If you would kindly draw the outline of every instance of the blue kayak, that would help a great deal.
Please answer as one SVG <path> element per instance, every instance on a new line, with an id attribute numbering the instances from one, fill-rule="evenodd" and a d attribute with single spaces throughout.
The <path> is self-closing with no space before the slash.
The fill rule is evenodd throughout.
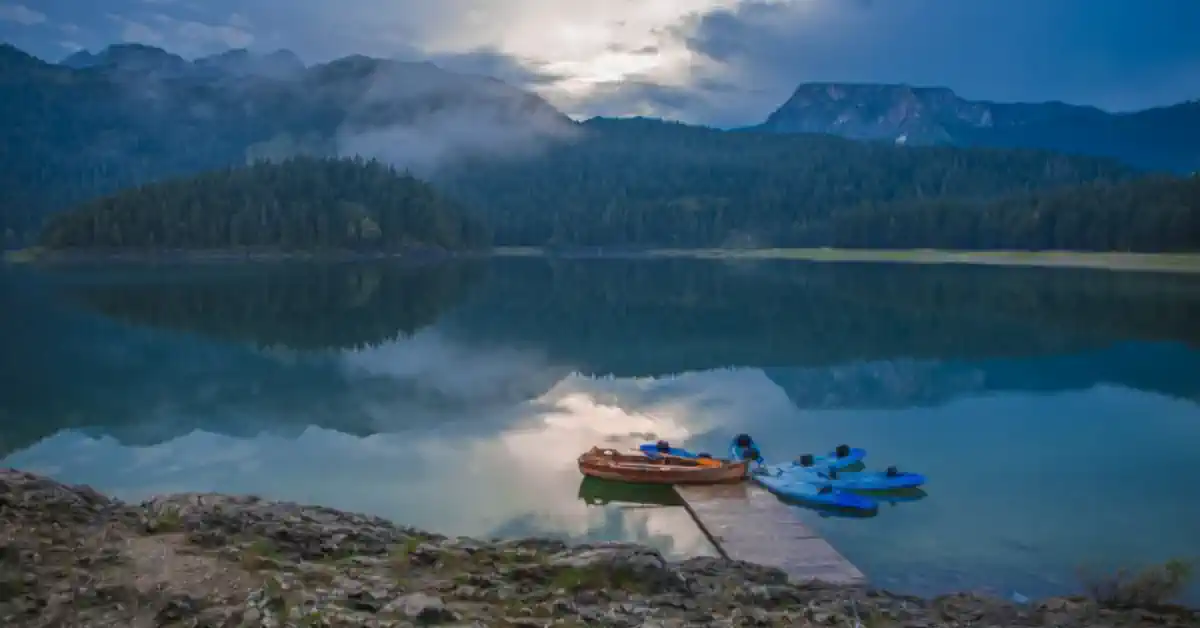
<path id="1" fill-rule="evenodd" d="M 660 441 L 653 443 L 645 443 L 639 446 L 640 451 L 648 455 L 658 454 L 662 454 L 687 458 L 712 457 L 704 452 L 694 453 L 686 449 L 673 447 L 666 441 Z"/>
<path id="2" fill-rule="evenodd" d="M 771 465 L 769 469 L 779 475 L 794 475 L 798 480 L 818 486 L 828 486 L 840 490 L 882 491 L 915 488 L 924 484 L 926 480 L 924 476 L 916 473 L 902 472 L 893 467 L 881 472 L 863 472 L 841 473 L 833 469 L 810 466 L 795 461 L 784 465 Z"/>
<path id="3" fill-rule="evenodd" d="M 867 453 L 865 449 L 839 445 L 835 450 L 824 456 L 805 455 L 797 458 L 811 466 L 839 470 L 862 462 Z M 761 464 L 766 464 L 757 445 L 748 434 L 739 434 L 730 442 L 729 457 L 733 460 L 753 460 Z M 663 454 L 691 458 L 712 456 L 706 453 L 695 453 L 687 449 L 674 447 L 667 441 L 658 441 L 654 443 L 644 443 L 638 447 L 646 455 Z"/>
<path id="4" fill-rule="evenodd" d="M 804 481 L 795 473 L 773 473 L 769 467 L 755 471 L 752 475 L 753 480 L 773 493 L 786 499 L 807 505 L 866 511 L 877 511 L 878 503 L 867 497 L 826 486 L 818 486 Z"/>
<path id="5" fill-rule="evenodd" d="M 839 445 L 835 450 L 825 455 L 818 455 L 806 454 L 799 457 L 796 462 L 797 466 L 802 464 L 815 468 L 839 470 L 862 462 L 867 453 L 865 449 L 849 447 L 845 445 Z"/>
<path id="6" fill-rule="evenodd" d="M 749 435 L 745 434 L 740 434 L 731 441 L 730 448 L 730 458 L 734 460 L 752 460 L 760 464 L 766 464 L 757 445 Z"/>
<path id="7" fill-rule="evenodd" d="M 809 466 L 839 470 L 862 462 L 866 455 L 866 450 L 861 448 L 853 448 L 846 445 L 840 445 L 824 456 L 806 454 L 797 459 L 803 461 Z M 740 434 L 733 439 L 730 446 L 730 457 L 736 460 L 752 459 L 762 464 L 766 464 L 756 443 L 747 434 Z"/>

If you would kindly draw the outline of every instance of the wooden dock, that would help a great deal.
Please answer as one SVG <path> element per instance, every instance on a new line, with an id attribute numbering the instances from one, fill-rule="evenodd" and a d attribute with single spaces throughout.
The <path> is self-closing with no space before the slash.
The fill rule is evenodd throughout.
<path id="1" fill-rule="evenodd" d="M 794 507 L 785 504 L 764 489 L 750 482 L 728 485 L 679 485 L 675 487 L 689 512 L 723 557 L 780 568 L 797 584 L 814 580 L 841 585 L 865 585 L 865 575 L 815 532 L 801 521 Z"/>

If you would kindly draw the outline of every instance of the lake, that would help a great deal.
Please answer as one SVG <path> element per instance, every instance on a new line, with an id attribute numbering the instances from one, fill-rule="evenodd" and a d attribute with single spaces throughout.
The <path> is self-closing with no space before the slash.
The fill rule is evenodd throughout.
<path id="1" fill-rule="evenodd" d="M 878 585 L 920 595 L 967 589 L 1036 596 L 1077 590 L 1077 572 L 1200 556 L 1200 376 L 1200 276 L 1087 270 L 785 261 L 562 259 L 527 257 L 416 265 L 398 262 L 217 264 L 200 266 L 0 268 L 0 457 L 0 464 L 48 474 L 132 500 L 175 490 L 250 493 L 376 514 L 446 534 L 488 537 L 553 536 L 571 540 L 635 540 L 677 557 L 715 552 L 670 495 L 581 481 L 574 458 L 592 444 L 633 445 L 651 437 L 721 453 L 732 434 L 749 432 L 775 460 L 843 444 L 866 447 L 868 467 L 897 466 L 929 475 L 926 491 L 884 505 L 873 518 L 801 514 Z"/>

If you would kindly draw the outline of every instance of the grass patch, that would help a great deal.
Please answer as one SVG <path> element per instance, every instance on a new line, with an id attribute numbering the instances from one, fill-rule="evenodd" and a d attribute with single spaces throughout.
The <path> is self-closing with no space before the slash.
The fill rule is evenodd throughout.
<path id="1" fill-rule="evenodd" d="M 899 624 L 890 617 L 886 615 L 878 607 L 870 607 L 861 619 L 861 625 L 865 628 L 891 628 Z"/>
<path id="2" fill-rule="evenodd" d="M 615 589 L 638 593 L 646 592 L 648 588 L 645 582 L 637 578 L 631 570 L 598 565 L 596 566 L 562 568 L 555 573 L 550 585 L 551 589 L 563 589 L 571 593 L 587 590 Z"/>
<path id="3" fill-rule="evenodd" d="M 243 567 L 248 571 L 259 571 L 265 569 L 278 567 L 279 551 L 269 540 L 256 540 L 242 550 L 241 559 Z"/>
<path id="4" fill-rule="evenodd" d="M 783 259 L 836 262 L 843 261 L 915 263 L 951 263 L 1090 268 L 1168 272 L 1200 272 L 1200 254 L 1168 254 L 1113 252 L 1039 251 L 966 251 L 923 249 L 901 250 L 841 249 L 828 248 L 802 249 L 772 249 L 724 250 L 720 249 L 663 251 L 658 254 L 673 256 L 688 256 L 723 259 Z"/>
<path id="5" fill-rule="evenodd" d="M 147 522 L 147 531 L 153 534 L 168 534 L 184 531 L 185 524 L 180 509 L 176 507 L 166 507 Z"/>
<path id="6" fill-rule="evenodd" d="M 330 625 L 320 610 L 314 609 L 303 613 L 297 621 L 297 625 L 302 628 L 321 628 Z"/>
<path id="7" fill-rule="evenodd" d="M 545 254 L 544 248 L 539 247 L 517 246 L 511 247 L 494 247 L 491 254 L 499 256 L 520 256 L 524 257 L 535 256 L 540 256 Z"/>
<path id="8" fill-rule="evenodd" d="M 44 255 L 45 251 L 42 247 L 34 246 L 5 252 L 4 257 L 5 261 L 12 263 L 27 263 L 36 261 Z"/>
<path id="9" fill-rule="evenodd" d="M 1165 606 L 1182 594 L 1193 579 L 1195 565 L 1191 560 L 1173 559 L 1159 565 L 1155 565 L 1139 570 L 1122 569 L 1112 573 L 1102 574 L 1082 572 L 1080 578 L 1086 592 L 1099 605 L 1110 608 L 1153 608 Z"/>
<path id="10" fill-rule="evenodd" d="M 617 257 L 666 257 L 729 260 L 795 260 L 841 262 L 950 263 L 1016 266 L 1064 267 L 1153 272 L 1200 272 L 1200 253 L 1139 253 L 1117 252 L 985 250 L 895 249 L 841 249 L 824 247 L 816 248 L 685 249 L 649 249 L 633 252 L 602 252 L 600 256 Z M 492 255 L 505 256 L 546 256 L 550 251 L 536 247 L 496 247 Z"/>
<path id="11" fill-rule="evenodd" d="M 354 563 L 356 558 L 363 555 L 360 549 L 357 545 L 344 545 L 322 554 L 316 561 L 325 564 L 346 566 Z"/>
<path id="12" fill-rule="evenodd" d="M 265 609 L 275 616 L 281 625 L 288 622 L 295 604 L 291 598 L 292 594 L 277 577 L 268 577 L 263 586 Z"/>
<path id="13" fill-rule="evenodd" d="M 6 569 L 4 572 L 0 572 L 0 603 L 4 603 L 18 598 L 26 593 L 28 588 L 24 581 L 24 574 L 17 570 L 10 571 Z"/>
<path id="14" fill-rule="evenodd" d="M 416 548 L 422 543 L 421 539 L 414 537 L 406 538 L 402 543 L 398 543 L 389 548 L 388 554 L 391 565 L 394 571 L 401 574 L 406 573 L 412 568 L 412 555 Z"/>

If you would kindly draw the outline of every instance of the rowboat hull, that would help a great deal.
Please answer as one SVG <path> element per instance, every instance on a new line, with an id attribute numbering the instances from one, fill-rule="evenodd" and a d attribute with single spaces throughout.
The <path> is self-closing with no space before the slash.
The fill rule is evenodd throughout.
<path id="1" fill-rule="evenodd" d="M 708 461 L 702 464 L 695 460 L 666 456 L 651 458 L 641 454 L 623 454 L 611 449 L 594 448 L 578 458 L 579 469 L 584 475 L 614 481 L 648 484 L 719 484 L 740 482 L 747 477 L 749 461 L 731 462 L 715 465 Z"/>

